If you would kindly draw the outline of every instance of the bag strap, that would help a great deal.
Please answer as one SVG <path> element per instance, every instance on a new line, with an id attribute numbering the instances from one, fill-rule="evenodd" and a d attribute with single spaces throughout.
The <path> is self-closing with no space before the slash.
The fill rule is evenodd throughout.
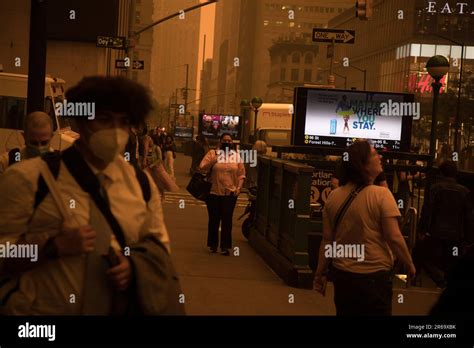
<path id="1" fill-rule="evenodd" d="M 54 177 L 45 161 L 40 161 L 39 166 L 40 174 L 44 181 L 59 211 L 63 218 L 63 220 L 66 224 L 70 224 L 72 221 L 72 217 L 69 210 L 66 205 L 62 199 L 57 183 Z"/>
<path id="2" fill-rule="evenodd" d="M 126 247 L 125 237 L 122 229 L 119 223 L 111 211 L 109 205 L 100 193 L 100 184 L 98 179 L 87 164 L 74 146 L 64 151 L 62 157 L 65 164 L 71 174 L 83 191 L 88 192 L 94 202 L 107 221 L 117 240 L 122 248 Z"/>
<path id="3" fill-rule="evenodd" d="M 360 185 L 349 194 L 349 195 L 339 209 L 336 214 L 334 228 L 333 230 L 334 234 L 335 234 L 340 223 L 346 212 L 351 204 L 357 196 L 367 185 Z"/>

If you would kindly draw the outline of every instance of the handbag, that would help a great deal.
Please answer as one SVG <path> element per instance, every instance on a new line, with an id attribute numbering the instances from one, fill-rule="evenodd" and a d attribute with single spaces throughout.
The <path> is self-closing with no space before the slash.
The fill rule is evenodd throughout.
<path id="1" fill-rule="evenodd" d="M 209 180 L 210 174 L 214 165 L 213 165 L 210 170 L 208 174 L 203 174 L 199 172 L 194 173 L 188 185 L 187 184 L 186 190 L 195 198 L 202 201 L 206 201 L 207 198 L 210 193 L 213 184 Z"/>
<path id="2" fill-rule="evenodd" d="M 349 207 L 354 200 L 357 196 L 367 185 L 360 185 L 355 189 L 351 192 L 344 202 L 338 210 L 335 217 L 335 221 L 333 231 L 333 235 L 335 236 L 337 232 L 338 227 Z M 332 263 L 332 257 L 329 261 L 326 271 L 327 275 L 327 281 L 334 281 L 334 275 L 332 271 L 333 270 Z"/>

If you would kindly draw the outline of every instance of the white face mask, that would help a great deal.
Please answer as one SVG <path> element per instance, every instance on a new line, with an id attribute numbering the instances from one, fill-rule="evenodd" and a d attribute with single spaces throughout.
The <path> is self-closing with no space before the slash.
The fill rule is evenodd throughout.
<path id="1" fill-rule="evenodd" d="M 112 128 L 110 129 L 100 130 L 92 134 L 89 139 L 88 144 L 90 149 L 95 156 L 108 163 L 113 162 L 118 155 L 123 152 L 127 143 L 129 139 L 129 133 L 119 128 Z"/>

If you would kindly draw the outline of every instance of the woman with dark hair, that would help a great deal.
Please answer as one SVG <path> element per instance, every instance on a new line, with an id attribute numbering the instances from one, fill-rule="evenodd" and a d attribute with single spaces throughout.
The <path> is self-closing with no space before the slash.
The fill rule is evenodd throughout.
<path id="1" fill-rule="evenodd" d="M 319 255 L 319 260 L 314 282 L 314 289 L 324 295 L 328 270 L 334 283 L 334 299 L 337 315 L 391 315 L 392 291 L 392 271 L 394 263 L 393 253 L 407 268 L 409 277 L 414 277 L 416 271 L 406 244 L 399 228 L 398 221 L 400 213 L 392 194 L 387 188 L 374 185 L 374 181 L 382 171 L 381 158 L 375 149 L 366 141 L 359 141 L 348 147 L 348 161 L 344 161 L 341 179 L 342 186 L 334 190 L 329 196 L 323 211 L 323 235 Z"/>
<path id="2" fill-rule="evenodd" d="M 245 168 L 239 157 L 237 152 L 233 149 L 233 141 L 230 134 L 225 133 L 221 135 L 217 150 L 212 150 L 208 152 L 199 165 L 200 171 L 210 171 L 210 180 L 212 183 L 210 194 L 206 202 L 209 216 L 207 245 L 214 254 L 217 250 L 219 242 L 219 225 L 221 225 L 221 229 L 220 248 L 223 255 L 230 255 L 229 250 L 232 246 L 232 220 L 234 209 L 245 179 Z"/>

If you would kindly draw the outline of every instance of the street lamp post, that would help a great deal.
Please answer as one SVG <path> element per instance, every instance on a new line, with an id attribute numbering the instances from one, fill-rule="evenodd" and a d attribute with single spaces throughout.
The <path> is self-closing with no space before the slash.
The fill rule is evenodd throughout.
<path id="1" fill-rule="evenodd" d="M 354 66 L 352 65 L 348 65 L 348 66 L 361 72 L 363 72 L 364 76 L 364 91 L 366 90 L 367 78 L 367 71 L 366 69 L 362 69 Z"/>
<path id="2" fill-rule="evenodd" d="M 248 134 L 251 132 L 247 132 L 248 127 L 247 126 L 249 120 L 248 115 L 248 111 L 251 107 L 251 105 L 249 101 L 245 99 L 243 99 L 240 104 L 242 117 L 243 117 L 242 124 L 242 131 L 243 129 L 242 139 L 244 139 L 244 141 L 248 141 Z"/>
<path id="3" fill-rule="evenodd" d="M 430 148 L 429 153 L 431 157 L 430 160 L 430 167 L 432 168 L 435 156 L 436 147 L 435 143 L 436 139 L 437 117 L 438 105 L 438 101 L 440 90 L 442 86 L 440 80 L 446 75 L 449 70 L 450 65 L 448 60 L 443 56 L 438 55 L 430 58 L 426 65 L 427 70 L 430 75 L 434 80 L 432 85 L 433 89 L 433 101 L 432 120 L 430 138 Z"/>
<path id="4" fill-rule="evenodd" d="M 251 100 L 251 104 L 255 113 L 254 122 L 254 132 L 255 140 L 257 140 L 257 124 L 258 110 L 261 106 L 263 104 L 263 100 L 259 97 L 255 97 Z"/>

